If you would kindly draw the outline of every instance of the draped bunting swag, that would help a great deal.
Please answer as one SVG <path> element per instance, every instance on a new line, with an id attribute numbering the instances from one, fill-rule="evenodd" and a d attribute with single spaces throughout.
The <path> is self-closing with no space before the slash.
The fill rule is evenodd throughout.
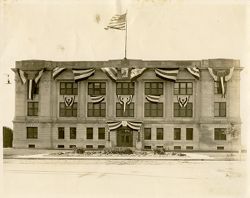
<path id="1" fill-rule="evenodd" d="M 193 67 L 191 68 L 190 67 L 186 68 L 188 71 L 189 72 L 197 79 L 201 78 L 200 77 L 200 72 L 198 68 L 197 67 Z"/>
<path id="2" fill-rule="evenodd" d="M 131 70 L 130 79 L 133 80 L 136 78 L 140 77 L 146 69 L 147 68 L 137 69 L 135 68 Z"/>
<path id="3" fill-rule="evenodd" d="M 64 102 L 67 107 L 72 106 L 74 102 L 75 98 L 75 96 L 63 96 Z"/>
<path id="4" fill-rule="evenodd" d="M 186 107 L 187 103 L 189 102 L 190 96 L 177 96 L 177 100 L 181 108 Z"/>
<path id="5" fill-rule="evenodd" d="M 119 102 L 123 105 L 123 109 L 125 113 L 126 110 L 126 105 L 131 103 L 133 96 L 134 95 L 118 95 L 117 97 Z"/>
<path id="6" fill-rule="evenodd" d="M 160 96 L 154 95 L 146 95 L 146 99 L 151 102 L 158 103 L 160 99 Z"/>
<path id="7" fill-rule="evenodd" d="M 85 69 L 77 70 L 73 69 L 72 71 L 74 75 L 74 79 L 76 82 L 79 81 L 84 80 L 88 78 L 94 74 L 95 73 L 95 69 L 91 68 L 93 69 Z"/>
<path id="8" fill-rule="evenodd" d="M 40 78 L 41 78 L 44 71 L 44 69 L 43 69 L 36 73 L 34 78 L 32 79 L 28 79 L 27 74 L 22 70 L 18 69 L 17 72 L 17 73 L 21 80 L 22 84 L 26 84 L 26 82 L 28 82 L 27 91 L 28 99 L 33 100 L 33 96 L 35 88 L 35 84 L 38 84 L 40 80 Z"/>
<path id="9" fill-rule="evenodd" d="M 103 95 L 99 95 L 101 96 L 90 96 L 92 102 L 95 103 L 99 103 L 105 99 Z"/>
<path id="10" fill-rule="evenodd" d="M 121 126 L 127 126 L 132 129 L 135 130 L 140 130 L 142 123 L 142 122 L 126 121 L 116 121 L 114 122 L 110 122 L 106 123 L 108 124 L 109 131 L 114 130 L 120 127 Z"/>
<path id="11" fill-rule="evenodd" d="M 176 81 L 179 70 L 179 68 L 157 68 L 156 67 L 155 72 L 157 76 L 167 80 L 174 81 Z"/>
<path id="12" fill-rule="evenodd" d="M 52 76 L 54 80 L 57 76 L 58 76 L 65 70 L 67 69 L 65 68 L 63 68 L 57 67 L 53 69 Z"/>
<path id="13" fill-rule="evenodd" d="M 224 84 L 225 84 L 225 82 L 229 81 L 232 77 L 234 69 L 234 67 L 230 68 L 231 69 L 221 70 L 217 70 L 217 71 L 209 67 L 208 66 L 208 70 L 210 74 L 214 80 L 216 82 L 220 82 L 220 84 L 222 91 L 222 97 L 225 97 L 226 92 Z"/>
<path id="14" fill-rule="evenodd" d="M 112 68 L 111 66 L 111 68 L 105 67 L 106 68 L 101 68 L 101 70 L 109 76 L 112 80 L 116 81 L 118 77 L 118 72 L 116 68 Z"/>

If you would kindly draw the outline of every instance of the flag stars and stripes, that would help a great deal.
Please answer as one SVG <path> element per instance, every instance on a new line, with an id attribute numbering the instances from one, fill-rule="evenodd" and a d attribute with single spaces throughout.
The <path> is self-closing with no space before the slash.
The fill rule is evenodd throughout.
<path id="1" fill-rule="evenodd" d="M 108 26 L 104 28 L 105 30 L 112 29 L 121 30 L 125 30 L 126 28 L 126 13 L 121 15 L 116 15 L 112 17 L 108 25 L 106 25 Z"/>

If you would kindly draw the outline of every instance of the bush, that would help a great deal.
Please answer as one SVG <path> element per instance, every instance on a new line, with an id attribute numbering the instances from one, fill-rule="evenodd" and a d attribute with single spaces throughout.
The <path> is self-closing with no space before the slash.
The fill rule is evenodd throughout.
<path id="1" fill-rule="evenodd" d="M 105 148 L 103 151 L 104 154 L 133 154 L 133 151 L 131 149 L 127 148 Z"/>
<path id="2" fill-rule="evenodd" d="M 165 154 L 166 150 L 163 148 L 156 148 L 154 149 L 153 150 L 154 154 L 163 155 Z"/>
<path id="3" fill-rule="evenodd" d="M 81 147 L 82 148 L 75 147 L 74 149 L 74 153 L 81 154 L 85 153 L 85 149 Z"/>

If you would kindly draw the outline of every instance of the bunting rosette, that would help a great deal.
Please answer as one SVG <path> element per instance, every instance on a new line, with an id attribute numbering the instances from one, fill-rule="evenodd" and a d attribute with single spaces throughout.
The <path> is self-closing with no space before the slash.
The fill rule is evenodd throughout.
<path id="1" fill-rule="evenodd" d="M 66 95 L 68 96 L 63 96 L 64 102 L 66 107 L 67 106 L 68 107 L 73 105 L 75 98 L 74 94 L 73 96 Z"/>
<path id="2" fill-rule="evenodd" d="M 145 97 L 149 102 L 158 103 L 160 99 L 160 96 L 156 95 L 146 95 Z"/>
<path id="3" fill-rule="evenodd" d="M 173 81 L 175 82 L 176 81 L 179 70 L 179 68 L 156 68 L 155 70 L 156 76 L 157 76 L 166 80 Z"/>
<path id="4" fill-rule="evenodd" d="M 118 95 L 117 97 L 120 104 L 122 104 L 124 108 L 123 109 L 125 113 L 126 110 L 126 105 L 130 104 L 132 101 L 133 95 Z"/>
<path id="5" fill-rule="evenodd" d="M 79 70 L 73 69 L 72 71 L 74 75 L 74 79 L 76 82 L 79 81 L 84 80 L 88 78 L 94 74 L 95 73 L 95 69 L 91 68 L 92 69 L 83 69 Z"/>
<path id="6" fill-rule="evenodd" d="M 226 98 L 225 97 L 226 91 L 225 86 L 225 82 L 229 81 L 232 77 L 234 69 L 234 67 L 233 67 L 229 69 L 221 70 L 220 68 L 219 70 L 213 69 L 209 67 L 208 66 L 208 70 L 210 74 L 214 80 L 216 82 L 220 82 L 220 84 L 222 91 L 222 97 Z"/>
<path id="7" fill-rule="evenodd" d="M 187 103 L 188 104 L 190 97 L 191 96 L 177 96 L 177 100 L 181 108 L 186 107 Z"/>

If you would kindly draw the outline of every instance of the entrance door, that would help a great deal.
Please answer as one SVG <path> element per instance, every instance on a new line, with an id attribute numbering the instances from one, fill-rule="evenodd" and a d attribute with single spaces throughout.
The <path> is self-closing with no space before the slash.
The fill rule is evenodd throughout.
<path id="1" fill-rule="evenodd" d="M 117 130 L 117 146 L 120 147 L 132 147 L 133 145 L 133 134 L 132 130 L 126 127 L 122 127 Z"/>

